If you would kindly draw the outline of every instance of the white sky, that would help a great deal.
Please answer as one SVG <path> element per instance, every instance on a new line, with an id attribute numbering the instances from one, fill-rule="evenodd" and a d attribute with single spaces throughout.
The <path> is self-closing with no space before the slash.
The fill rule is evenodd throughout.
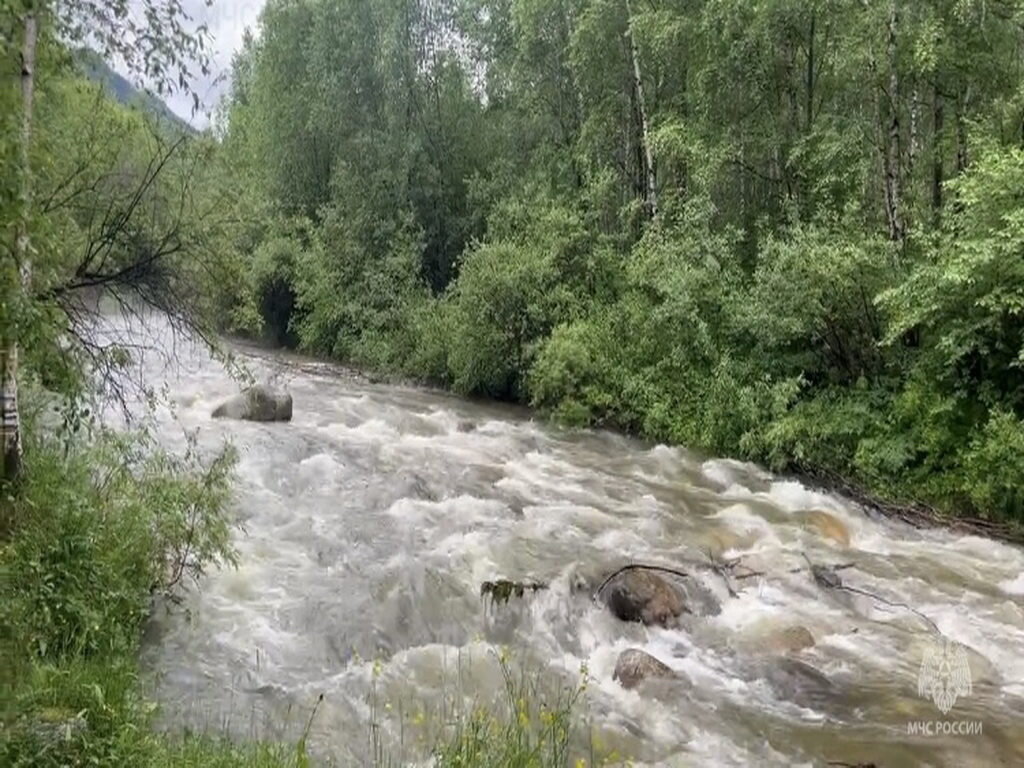
<path id="1" fill-rule="evenodd" d="M 256 29 L 259 14 L 266 0 L 214 0 L 211 6 L 207 7 L 205 0 L 181 0 L 183 6 L 193 18 L 196 25 L 205 22 L 209 28 L 211 61 L 211 72 L 209 76 L 198 76 L 191 85 L 202 101 L 202 112 L 192 115 L 192 100 L 187 94 L 175 93 L 164 99 L 168 106 L 177 114 L 198 128 L 204 128 L 209 124 L 210 114 L 215 108 L 228 85 L 232 55 L 240 47 L 245 27 Z"/>

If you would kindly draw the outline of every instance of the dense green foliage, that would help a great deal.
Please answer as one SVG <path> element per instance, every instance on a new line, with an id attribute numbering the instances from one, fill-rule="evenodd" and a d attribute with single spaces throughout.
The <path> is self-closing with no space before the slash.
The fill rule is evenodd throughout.
<path id="1" fill-rule="evenodd" d="M 242 750 L 202 740 L 174 741 L 151 733 L 148 726 L 154 706 L 140 696 L 135 658 L 142 626 L 154 594 L 174 590 L 182 579 L 198 576 L 202 567 L 233 559 L 226 506 L 233 455 L 229 449 L 204 466 L 194 454 L 180 459 L 157 450 L 141 437 L 101 433 L 90 439 L 78 437 L 71 448 L 49 438 L 26 446 L 31 467 L 18 496 L 5 510 L 5 540 L 0 546 L 0 654 L 4 661 L 0 685 L 0 762 L 9 766 L 120 765 L 279 765 L 285 763 L 272 749 L 257 748 Z"/>
<path id="2" fill-rule="evenodd" d="M 809 2 L 547 0 L 271 0 L 234 64 L 232 93 L 223 109 L 224 150 L 260 217 L 238 246 L 255 278 L 250 290 L 267 332 L 312 351 L 450 386 L 460 392 L 529 402 L 575 424 L 617 425 L 647 437 L 761 461 L 777 469 L 826 469 L 887 495 L 925 500 L 957 513 L 1021 518 L 1024 296 L 1024 11 L 1018 2 L 816 0 Z"/>
<path id="3" fill-rule="evenodd" d="M 205 68 L 204 38 L 175 3 L 2 1 L 4 90 L 0 91 L 0 320 L 6 396 L 15 377 L 27 393 L 24 466 L 18 483 L 0 486 L 0 763 L 18 765 L 305 765 L 305 750 L 236 746 L 150 733 L 151 706 L 139 692 L 135 654 L 152 598 L 232 556 L 227 502 L 231 455 L 172 457 L 134 438 L 99 431 L 90 415 L 103 398 L 132 399 L 129 347 L 91 334 L 100 292 L 137 319 L 141 308 L 166 312 L 177 328 L 207 334 L 219 325 L 478 395 L 527 402 L 572 424 L 609 426 L 787 470 L 828 470 L 890 497 L 928 501 L 954 513 L 1024 521 L 1024 8 L 1018 0 L 766 0 L 271 0 L 236 58 L 216 131 L 195 135 L 119 105 L 82 78 L 68 47 L 89 42 L 162 90 L 187 83 L 192 61 Z M 567 709 L 538 709 L 511 692 L 507 712 L 467 715 L 435 752 L 438 765 L 556 765 L 569 753 Z M 22 63 L 31 36 L 35 66 Z M 20 86 L 32 76 L 33 100 Z"/>
<path id="4" fill-rule="evenodd" d="M 120 5 L 97 2 L 61 18 L 58 7 L 15 2 L 0 5 L 0 18 L 18 34 L 2 42 L 11 82 L 18 82 L 18 40 L 36 10 L 39 23 L 28 157 L 21 154 L 24 96 L 16 87 L 0 92 L 4 133 L 0 143 L 0 341 L 19 352 L 20 414 L 25 453 L 15 482 L 0 477 L 0 763 L 11 766 L 124 765 L 125 766 L 296 766 L 311 764 L 303 736 L 296 744 L 239 746 L 216 736 L 164 734 L 152 730 L 155 702 L 149 701 L 137 667 L 142 628 L 156 600 L 172 609 L 179 589 L 197 584 L 206 568 L 233 566 L 230 446 L 211 456 L 191 441 L 183 457 L 162 451 L 144 432 L 111 431 L 100 424 L 95 412 L 117 403 L 136 412 L 159 401 L 160 396 L 134 377 L 145 329 L 138 327 L 154 309 L 180 333 L 206 335 L 217 325 L 251 326 L 261 315 L 281 332 L 279 342 L 295 342 L 298 331 L 286 327 L 298 300 L 324 311 L 305 313 L 302 337 L 317 335 L 338 355 L 398 365 L 402 355 L 429 354 L 417 347 L 421 324 L 433 323 L 432 292 L 418 274 L 424 239 L 411 214 L 382 231 L 364 220 L 363 238 L 386 245 L 387 258 L 360 266 L 358 256 L 371 251 L 350 247 L 350 261 L 328 270 L 335 245 L 350 233 L 351 213 L 340 210 L 315 222 L 298 211 L 274 217 L 271 230 L 258 214 L 278 209 L 248 187 L 235 188 L 248 164 L 220 147 L 216 138 L 165 120 L 165 108 L 151 96 L 130 99 L 129 109 L 110 98 L 111 75 L 92 55 L 70 54 L 64 42 L 78 38 L 73 23 L 98 21 L 93 41 L 131 56 L 132 35 L 141 32 Z M 541 708 L 516 688 L 508 688 L 519 709 L 466 716 L 452 711 L 440 726 L 436 760 L 443 765 L 515 765 L 523 768 L 561 765 L 568 741 L 569 709 Z M 156 11 L 154 41 L 168 47 L 149 55 L 162 72 L 144 70 L 158 85 L 186 70 L 196 42 L 180 27 L 181 17 L 164 25 L 163 4 L 143 0 Z M 138 338 L 97 332 L 96 321 L 112 313 L 143 332 Z M 341 306 L 327 301 L 331 290 L 344 290 L 364 300 Z M 450 232 L 460 247 L 469 235 Z M 376 761 L 390 764 L 383 746 Z M 436 221 L 447 227 L 450 209 Z"/>
<path id="5" fill-rule="evenodd" d="M 95 330 L 101 299 L 135 322 L 154 309 L 165 310 L 178 330 L 206 331 L 216 313 L 240 305 L 230 240 L 233 199 L 211 137 L 192 136 L 146 112 L 157 101 L 140 98 L 142 110 L 122 108 L 85 77 L 67 47 L 88 32 L 90 42 L 131 62 L 141 36 L 149 42 L 144 70 L 159 87 L 187 72 L 196 41 L 182 25 L 181 16 L 148 0 L 133 5 L 158 28 L 148 30 L 119 3 L 56 3 L 0 2 L 4 87 L 0 93 L 0 359 L 3 401 L 14 404 L 14 381 L 21 390 L 20 406 L 3 426 L 19 425 L 25 452 L 17 472 L 0 476 L 0 764 L 15 766 L 121 765 L 211 766 L 301 764 L 304 752 L 258 747 L 241 749 L 209 739 L 160 736 L 149 728 L 154 706 L 143 698 L 136 658 L 143 624 L 153 600 L 197 579 L 205 568 L 232 563 L 232 525 L 228 504 L 233 452 L 202 456 L 194 444 L 183 457 L 165 453 L 141 433 L 107 432 L 94 415 L 112 400 L 143 405 L 154 396 L 131 375 L 138 350 L 129 340 Z"/>

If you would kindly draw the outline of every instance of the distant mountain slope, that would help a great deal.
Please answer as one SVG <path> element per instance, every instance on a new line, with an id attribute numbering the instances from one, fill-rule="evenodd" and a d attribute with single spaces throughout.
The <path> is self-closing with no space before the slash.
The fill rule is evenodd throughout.
<path id="1" fill-rule="evenodd" d="M 195 129 L 176 114 L 159 98 L 138 88 L 108 65 L 98 53 L 88 49 L 82 49 L 77 52 L 76 57 L 85 75 L 90 79 L 103 85 L 113 98 L 124 105 L 138 108 L 155 116 L 159 121 L 179 130 L 195 134 Z"/>

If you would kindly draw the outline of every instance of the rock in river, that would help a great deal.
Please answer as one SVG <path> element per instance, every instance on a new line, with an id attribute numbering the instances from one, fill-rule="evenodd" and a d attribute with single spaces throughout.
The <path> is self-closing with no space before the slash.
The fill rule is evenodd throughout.
<path id="1" fill-rule="evenodd" d="M 620 654 L 612 677 L 619 682 L 625 689 L 632 689 L 645 679 L 654 678 L 676 678 L 675 672 L 661 661 L 640 649 L 630 648 Z"/>
<path id="2" fill-rule="evenodd" d="M 815 639 L 811 632 L 805 627 L 801 625 L 791 625 L 774 630 L 766 639 L 766 646 L 775 653 L 795 653 L 815 645 Z"/>
<path id="3" fill-rule="evenodd" d="M 247 389 L 218 406 L 212 413 L 213 418 L 227 418 L 262 422 L 281 421 L 290 421 L 292 417 L 292 396 L 287 393 L 274 391 L 262 385 L 257 385 Z"/>
<path id="4" fill-rule="evenodd" d="M 680 591 L 659 574 L 645 568 L 632 568 L 623 571 L 612 578 L 605 587 L 602 593 L 603 600 L 615 616 L 624 621 L 639 622 L 649 625 L 674 626 L 678 617 L 686 609 Z"/>
<path id="5" fill-rule="evenodd" d="M 805 519 L 805 526 L 816 531 L 822 536 L 845 548 L 850 546 L 850 533 L 846 524 L 835 516 L 820 510 L 814 510 L 807 513 Z"/>

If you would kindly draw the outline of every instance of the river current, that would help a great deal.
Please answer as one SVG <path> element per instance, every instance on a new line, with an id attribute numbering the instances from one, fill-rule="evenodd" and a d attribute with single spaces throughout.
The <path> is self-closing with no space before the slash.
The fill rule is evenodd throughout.
<path id="1" fill-rule="evenodd" d="M 239 739 L 298 739 L 321 695 L 307 740 L 314 758 L 336 765 L 370 765 L 383 754 L 395 764 L 429 764 L 429 747 L 456 713 L 502 697 L 501 659 L 543 697 L 587 681 L 576 707 L 578 728 L 597 755 L 614 753 L 635 765 L 686 766 L 873 764 L 880 766 L 1024 765 L 1024 551 L 989 539 L 936 530 L 924 531 L 868 515 L 855 504 L 735 461 L 712 458 L 603 431 L 560 429 L 524 409 L 472 402 L 427 389 L 373 383 L 345 369 L 291 355 L 238 347 L 238 358 L 257 380 L 271 381 L 295 397 L 292 422 L 264 424 L 210 419 L 211 410 L 240 387 L 204 350 L 184 343 L 171 359 L 154 353 L 144 361 L 144 381 L 170 398 L 156 413 L 162 443 L 180 449 L 184 431 L 195 431 L 205 451 L 230 440 L 240 452 L 235 495 L 239 567 L 212 572 L 177 605 L 159 606 L 147 630 L 143 660 L 164 728 L 229 733 Z M 589 596 L 602 577 L 630 561 L 681 568 L 708 561 L 708 554 L 741 560 L 764 575 L 730 583 L 705 568 L 700 577 L 722 603 L 719 615 L 687 618 L 674 630 L 622 623 Z M 971 684 L 946 715 L 920 686 L 924 656 L 942 652 L 951 641 L 967 655 Z M 679 673 L 674 681 L 625 690 L 612 677 L 618 654 L 631 647 L 645 649 Z M 545 583 L 548 588 L 499 605 L 480 598 L 481 583 L 501 578 Z M 841 572 L 844 583 L 887 600 L 823 589 L 811 578 L 805 558 L 824 565 L 855 564 Z M 783 654 L 769 640 L 791 625 L 809 629 L 814 646 Z M 947 644 L 917 614 L 889 603 L 909 605 L 935 623 Z M 832 532 L 807 523 L 817 515 Z"/>

